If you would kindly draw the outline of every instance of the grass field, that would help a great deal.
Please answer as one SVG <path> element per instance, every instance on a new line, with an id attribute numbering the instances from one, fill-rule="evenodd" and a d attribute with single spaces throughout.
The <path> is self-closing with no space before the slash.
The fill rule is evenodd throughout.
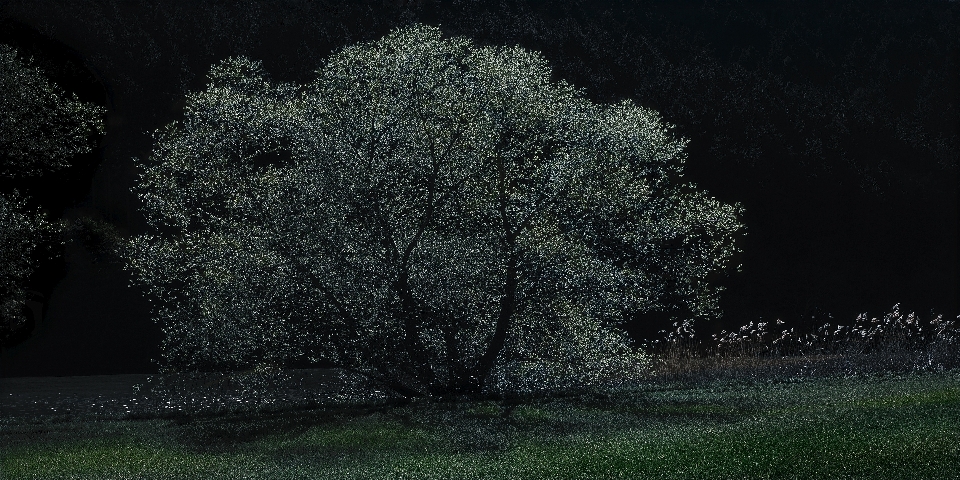
<path id="1" fill-rule="evenodd" d="M 837 354 L 770 356 L 766 348 L 742 347 L 734 354 L 706 356 L 675 339 L 659 351 L 660 365 L 648 381 L 620 394 L 559 398 L 535 398 L 516 403 L 485 401 L 450 403 L 421 402 L 392 407 L 357 406 L 195 417 L 73 419 L 48 417 L 0 423 L 0 479 L 193 479 L 197 478 L 468 479 L 476 478 L 803 479 L 960 479 L 960 370 L 948 360 L 956 360 L 956 350 L 943 350 L 944 342 L 910 353 L 888 335 L 885 348 Z M 935 364 L 929 350 L 936 347 L 946 361 Z M 891 361 L 899 359 L 904 367 L 898 369 Z"/>

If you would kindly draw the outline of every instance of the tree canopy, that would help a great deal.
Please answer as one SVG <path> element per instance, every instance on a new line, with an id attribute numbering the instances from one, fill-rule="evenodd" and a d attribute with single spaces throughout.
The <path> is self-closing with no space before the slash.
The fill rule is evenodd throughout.
<path id="1" fill-rule="evenodd" d="M 0 175 L 13 179 L 41 175 L 67 166 L 70 159 L 79 154 L 89 152 L 94 134 L 103 134 L 102 108 L 78 101 L 74 95 L 70 96 L 54 85 L 37 69 L 30 66 L 30 62 L 17 58 L 19 52 L 11 46 L 0 44 Z M 48 244 L 56 239 L 62 225 L 51 223 L 38 212 L 28 212 L 25 199 L 16 189 L 11 192 L 0 192 L 0 342 L 8 341 L 12 334 L 27 323 L 23 314 L 27 297 L 26 284 L 36 267 L 35 251 L 39 245 Z"/>
<path id="2" fill-rule="evenodd" d="M 136 189 L 153 232 L 128 241 L 124 253 L 137 278 L 160 303 L 154 312 L 166 335 L 163 347 L 167 365 L 191 369 L 231 369 L 304 357 L 361 373 L 405 396 L 575 388 L 615 384 L 641 376 L 646 360 L 619 327 L 631 313 L 658 310 L 667 294 L 680 295 L 697 316 L 715 315 L 718 288 L 705 282 L 708 274 L 727 267 L 741 223 L 739 205 L 725 205 L 681 180 L 685 141 L 675 138 L 657 113 L 628 101 L 596 106 L 568 82 L 551 80 L 551 69 L 540 55 L 515 47 L 478 47 L 466 38 L 442 38 L 439 28 L 418 25 L 335 52 L 317 71 L 313 83 L 298 85 L 272 81 L 257 61 L 232 57 L 211 68 L 207 90 L 188 95 L 184 118 L 156 132 L 153 155 L 137 162 L 144 172 Z"/>
<path id="3" fill-rule="evenodd" d="M 26 283 L 35 266 L 31 255 L 40 242 L 48 240 L 54 230 L 54 226 L 46 222 L 40 214 L 28 212 L 23 199 L 15 191 L 13 195 L 0 195 L 0 342 L 5 343 L 11 335 L 25 324 L 23 312 L 27 298 Z"/>
<path id="4" fill-rule="evenodd" d="M 0 174 L 15 178 L 41 175 L 67 166 L 70 159 L 77 155 L 88 152 L 92 149 L 91 139 L 104 133 L 104 125 L 101 117 L 105 111 L 99 106 L 82 102 L 73 94 L 68 94 L 52 83 L 28 60 L 19 58 L 17 49 L 0 43 L 0 156 L 3 160 L 0 166 Z"/>

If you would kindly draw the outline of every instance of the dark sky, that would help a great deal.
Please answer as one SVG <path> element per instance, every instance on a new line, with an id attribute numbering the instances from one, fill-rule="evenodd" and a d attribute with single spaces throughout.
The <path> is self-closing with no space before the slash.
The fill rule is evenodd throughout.
<path id="1" fill-rule="evenodd" d="M 592 101 L 605 102 L 627 97 L 661 112 L 690 141 L 687 177 L 723 201 L 743 203 L 748 234 L 735 261 L 743 270 L 713 279 L 727 288 L 721 304 L 725 317 L 701 327 L 704 334 L 734 329 L 749 321 L 781 319 L 801 328 L 817 323 L 850 324 L 859 312 L 881 317 L 895 304 L 928 320 L 931 311 L 954 319 L 958 314 L 958 170 L 960 119 L 960 5 L 944 1 L 827 2 L 667 1 L 456 2 L 433 0 L 408 2 L 108 1 L 81 0 L 72 2 L 7 1 L 0 8 L 0 39 L 34 56 L 48 76 L 69 91 L 107 108 L 107 132 L 94 152 L 74 160 L 72 168 L 37 181 L 17 184 L 54 218 L 91 218 L 110 224 L 125 236 L 148 231 L 131 190 L 137 176 L 131 157 L 150 155 L 150 132 L 181 117 L 184 93 L 203 89 L 209 66 L 229 56 L 242 54 L 261 61 L 276 80 L 305 82 L 333 48 L 386 35 L 391 29 L 416 21 L 441 26 L 446 35 L 466 35 L 479 43 L 514 44 L 543 52 L 558 76 L 584 88 Z M 94 255 L 95 243 L 69 245 L 60 261 L 45 262 L 30 284 L 42 297 L 33 303 L 36 327 L 18 345 L 1 349 L 0 376 L 50 376 L 157 372 L 150 359 L 159 357 L 160 329 L 150 319 L 149 305 L 119 266 Z M 650 338 L 682 310 L 640 317 L 628 328 L 636 338 Z"/>

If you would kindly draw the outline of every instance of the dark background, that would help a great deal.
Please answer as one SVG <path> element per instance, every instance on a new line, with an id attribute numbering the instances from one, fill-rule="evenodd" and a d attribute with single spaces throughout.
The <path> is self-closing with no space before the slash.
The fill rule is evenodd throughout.
<path id="1" fill-rule="evenodd" d="M 960 155 L 960 3 L 951 0 L 795 1 L 728 0 L 366 1 L 79 0 L 75 1 L 4 1 L 0 7 L 0 42 L 15 46 L 64 89 L 107 108 L 106 133 L 93 153 L 72 159 L 73 167 L 17 186 L 54 219 L 93 219 L 111 225 L 123 236 L 148 231 L 130 189 L 138 177 L 131 158 L 150 155 L 153 130 L 181 117 L 185 93 L 204 89 L 209 66 L 229 56 L 244 55 L 260 61 L 276 80 L 307 82 L 324 57 L 340 46 L 382 37 L 392 29 L 416 21 L 440 26 L 446 36 L 465 35 L 479 44 L 515 44 L 544 53 L 557 76 L 583 88 L 595 103 L 628 98 L 660 112 L 690 142 L 686 177 L 725 202 L 742 202 L 748 234 L 734 263 L 743 267 L 713 279 L 727 289 L 722 295 L 723 318 L 696 327 L 700 335 L 735 329 L 749 321 L 782 319 L 802 332 L 825 322 L 850 325 L 860 312 L 881 318 L 895 304 L 927 321 L 938 313 L 950 319 L 958 317 L 958 159 Z M 162 335 L 139 288 L 127 286 L 131 277 L 101 252 L 102 238 L 80 235 L 31 277 L 33 323 L 0 349 L 0 377 L 156 373 Z M 635 339 L 652 338 L 684 312 L 679 308 L 635 319 L 627 328 Z"/>

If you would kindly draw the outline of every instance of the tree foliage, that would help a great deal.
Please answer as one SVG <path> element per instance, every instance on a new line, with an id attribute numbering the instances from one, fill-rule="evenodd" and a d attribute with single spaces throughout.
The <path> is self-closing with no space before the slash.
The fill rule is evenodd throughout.
<path id="1" fill-rule="evenodd" d="M 343 48 L 326 61 L 309 85 L 272 82 L 258 62 L 235 57 L 213 66 L 207 90 L 189 95 L 184 118 L 156 132 L 153 155 L 137 163 L 145 170 L 136 189 L 153 232 L 130 240 L 124 252 L 136 277 L 160 303 L 154 313 L 167 335 L 162 348 L 168 365 L 192 369 L 233 369 L 306 357 L 362 373 L 404 395 L 514 392 L 535 389 L 571 389 L 628 381 L 643 373 L 645 359 L 619 327 L 629 313 L 660 309 L 666 283 L 683 286 L 680 293 L 697 315 L 715 314 L 717 290 L 703 280 L 733 254 L 739 207 L 722 204 L 680 180 L 685 146 L 655 112 L 627 102 L 595 106 L 568 82 L 551 80 L 551 69 L 540 55 L 515 47 L 477 47 L 465 38 L 442 38 L 437 27 L 411 26 L 377 41 Z"/>
<path id="2" fill-rule="evenodd" d="M 79 102 L 74 95 L 68 99 L 65 93 L 46 79 L 39 70 L 30 67 L 30 62 L 18 59 L 16 48 L 0 44 L 0 175 L 13 179 L 39 175 L 65 167 L 73 156 L 91 151 L 91 134 L 103 134 L 102 109 L 94 105 Z M 39 245 L 48 245 L 56 239 L 62 225 L 48 222 L 40 212 L 28 212 L 25 200 L 16 189 L 11 192 L 0 192 L 0 341 L 5 340 L 24 323 L 23 312 L 27 298 L 26 284 L 36 267 L 34 253 Z"/>
<path id="3" fill-rule="evenodd" d="M 0 44 L 0 156 L 3 160 L 0 169 L 0 174 L 13 178 L 34 176 L 66 167 L 70 159 L 91 150 L 91 138 L 105 133 L 102 119 L 103 109 L 95 105 L 81 102 L 74 94 L 69 95 L 47 79 L 39 70 L 30 66 L 30 60 L 17 59 L 17 50 L 10 46 Z"/>
<path id="4" fill-rule="evenodd" d="M 25 321 L 22 314 L 27 298 L 26 284 L 35 267 L 32 254 L 39 244 L 51 241 L 56 230 L 56 226 L 46 222 L 41 214 L 28 212 L 23 198 L 15 191 L 12 196 L 0 195 L 0 260 L 0 325 L 0 341 L 3 341 Z"/>

